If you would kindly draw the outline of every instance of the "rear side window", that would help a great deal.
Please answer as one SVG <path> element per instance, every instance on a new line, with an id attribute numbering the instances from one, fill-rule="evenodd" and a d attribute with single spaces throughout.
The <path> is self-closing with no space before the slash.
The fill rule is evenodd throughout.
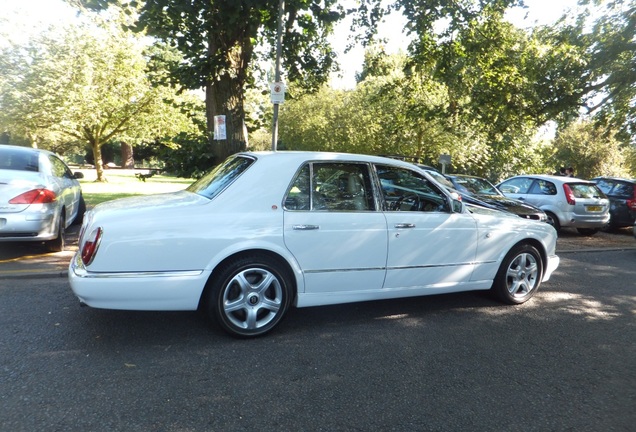
<path id="1" fill-rule="evenodd" d="M 224 163 L 219 165 L 209 173 L 189 186 L 186 190 L 206 197 L 212 199 L 220 193 L 254 163 L 254 159 L 243 156 L 238 156 L 227 159 Z"/>
<path id="2" fill-rule="evenodd" d="M 543 195 L 557 195 L 557 189 L 554 183 L 544 180 L 536 180 L 532 186 L 529 192 L 530 194 Z"/>
<path id="3" fill-rule="evenodd" d="M 316 162 L 305 165 L 298 174 L 287 193 L 285 200 L 285 206 L 286 210 L 343 211 L 360 211 L 375 210 L 375 204 L 368 165 L 356 163 L 330 163 Z"/>
<path id="4" fill-rule="evenodd" d="M 0 152 L 0 169 L 37 172 L 39 171 L 39 154 L 36 152 L 32 152 L 16 151 L 12 149 L 2 149 Z"/>

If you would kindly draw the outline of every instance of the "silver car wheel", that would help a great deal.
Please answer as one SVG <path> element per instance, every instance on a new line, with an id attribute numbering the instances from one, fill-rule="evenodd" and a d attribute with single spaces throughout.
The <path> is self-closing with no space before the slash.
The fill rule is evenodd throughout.
<path id="1" fill-rule="evenodd" d="M 514 297 L 525 297 L 536 288 L 538 282 L 539 272 L 539 267 L 536 259 L 533 254 L 524 252 L 515 257 L 510 263 L 507 270 L 507 276 L 506 280 L 508 292 Z"/>
<path id="2" fill-rule="evenodd" d="M 278 313 L 283 306 L 283 290 L 280 282 L 274 274 L 262 268 L 249 268 L 236 274 L 222 290 L 222 307 L 225 317 L 236 327 L 248 330 L 257 330 L 267 325 L 278 316 Z"/>

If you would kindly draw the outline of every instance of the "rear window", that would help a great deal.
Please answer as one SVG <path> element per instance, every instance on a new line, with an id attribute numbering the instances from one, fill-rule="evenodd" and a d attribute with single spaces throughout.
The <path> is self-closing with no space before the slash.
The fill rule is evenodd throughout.
<path id="1" fill-rule="evenodd" d="M 39 172 L 39 154 L 35 152 L 27 152 L 10 148 L 0 148 L 0 169 L 11 170 L 24 171 Z"/>
<path id="2" fill-rule="evenodd" d="M 605 198 L 605 194 L 594 184 L 576 184 L 568 183 L 573 193 L 575 198 L 583 198 L 592 199 Z"/>
<path id="3" fill-rule="evenodd" d="M 629 198 L 634 196 L 634 185 L 630 183 L 606 179 L 600 179 L 596 181 L 597 185 L 605 194 L 615 196 Z"/>
<path id="4" fill-rule="evenodd" d="M 223 163 L 219 165 L 209 173 L 189 186 L 186 190 L 206 197 L 212 199 L 220 193 L 232 183 L 237 178 L 254 163 L 254 159 L 243 156 L 236 156 L 228 159 Z"/>

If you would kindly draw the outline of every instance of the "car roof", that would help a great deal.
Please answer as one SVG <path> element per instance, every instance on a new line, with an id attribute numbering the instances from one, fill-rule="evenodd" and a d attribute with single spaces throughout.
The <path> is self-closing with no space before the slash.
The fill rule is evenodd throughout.
<path id="1" fill-rule="evenodd" d="M 631 179 L 618 177 L 604 176 L 598 176 L 600 177 L 595 177 L 591 179 L 592 181 L 599 180 L 607 180 L 625 182 L 636 184 L 636 179 Z"/>
<path id="2" fill-rule="evenodd" d="M 49 155 L 55 155 L 55 153 L 47 150 L 30 147 L 21 146 L 4 144 L 0 144 L 0 150 L 7 150 L 12 152 L 15 154 L 27 154 L 40 153 Z"/>
<path id="3" fill-rule="evenodd" d="M 243 152 L 239 154 L 249 156 L 259 159 L 275 159 L 280 163 L 287 163 L 299 165 L 301 163 L 307 161 L 318 161 L 325 160 L 332 161 L 367 162 L 389 164 L 403 167 L 413 169 L 414 165 L 412 163 L 386 157 L 351 153 L 322 152 L 310 151 L 285 151 L 265 151 Z"/>
<path id="4" fill-rule="evenodd" d="M 554 175 L 530 174 L 524 175 L 518 175 L 507 179 L 501 182 L 507 181 L 514 178 L 530 178 L 535 179 L 546 180 L 555 182 L 560 183 L 595 183 L 590 180 L 583 179 L 575 177 L 560 176 Z"/>

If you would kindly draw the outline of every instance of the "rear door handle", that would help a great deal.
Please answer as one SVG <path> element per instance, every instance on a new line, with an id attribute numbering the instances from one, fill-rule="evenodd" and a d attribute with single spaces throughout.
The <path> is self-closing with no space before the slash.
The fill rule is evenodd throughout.
<path id="1" fill-rule="evenodd" d="M 317 225 L 293 225 L 292 228 L 294 230 L 315 230 L 319 229 L 319 226 Z"/>

